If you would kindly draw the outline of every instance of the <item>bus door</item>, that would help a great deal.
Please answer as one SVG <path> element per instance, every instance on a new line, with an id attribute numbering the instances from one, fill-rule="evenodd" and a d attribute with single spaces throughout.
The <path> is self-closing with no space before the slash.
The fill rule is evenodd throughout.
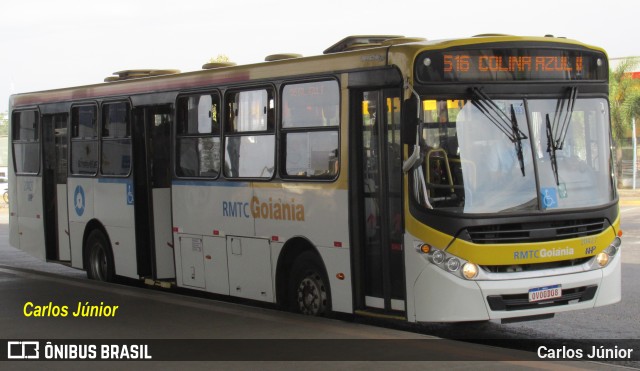
<path id="1" fill-rule="evenodd" d="M 402 182 L 401 142 L 400 137 L 400 90 L 394 89 L 365 91 L 355 94 L 353 109 L 356 135 L 352 135 L 356 150 L 352 154 L 355 158 L 352 173 L 352 199 L 355 199 L 355 209 L 351 214 L 355 228 L 354 259 L 354 270 L 356 274 L 356 305 L 358 309 L 379 310 L 389 313 L 405 312 L 405 286 L 403 257 Z"/>
<path id="2" fill-rule="evenodd" d="M 46 114 L 42 116 L 43 144 L 43 196 L 46 260 L 71 261 L 67 201 L 67 135 L 68 113 Z"/>
<path id="3" fill-rule="evenodd" d="M 166 279 L 175 278 L 175 272 L 171 222 L 171 205 L 170 138 L 173 114 L 172 105 L 138 106 L 134 110 L 133 141 L 133 190 L 132 201 L 134 205 L 137 267 L 139 276 L 155 279 Z"/>

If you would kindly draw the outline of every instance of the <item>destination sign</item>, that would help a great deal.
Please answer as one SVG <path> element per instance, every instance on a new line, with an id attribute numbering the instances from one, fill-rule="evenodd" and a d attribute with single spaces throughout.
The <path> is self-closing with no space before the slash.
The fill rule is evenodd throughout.
<path id="1" fill-rule="evenodd" d="M 490 49 L 456 50 L 439 51 L 423 53 L 417 60 L 416 66 L 418 80 L 422 82 L 460 82 L 483 81 L 513 81 L 574 80 L 606 80 L 608 68 L 604 53 L 561 49 L 519 48 L 492 48 Z"/>

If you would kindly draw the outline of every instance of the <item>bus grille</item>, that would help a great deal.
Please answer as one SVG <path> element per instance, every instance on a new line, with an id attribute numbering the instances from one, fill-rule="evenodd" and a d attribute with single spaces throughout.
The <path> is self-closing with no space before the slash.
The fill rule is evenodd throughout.
<path id="1" fill-rule="evenodd" d="M 492 273 L 503 273 L 526 272 L 569 267 L 581 265 L 593 258 L 592 256 L 582 258 L 549 262 L 525 264 L 513 265 L 482 265 L 481 267 L 485 270 Z"/>
<path id="2" fill-rule="evenodd" d="M 563 289 L 562 297 L 540 302 L 534 302 L 532 303 L 528 301 L 528 294 L 498 295 L 488 296 L 487 300 L 492 311 L 508 311 L 534 309 L 566 305 L 573 301 L 578 302 L 582 302 L 592 300 L 595 296 L 597 289 L 597 285 L 593 285 L 570 289 Z"/>
<path id="3" fill-rule="evenodd" d="M 595 235 L 601 233 L 605 228 L 606 223 L 604 219 L 583 219 L 581 220 L 569 220 L 559 221 L 493 225 L 469 227 L 467 228 L 471 241 L 478 244 L 493 244 L 516 243 L 539 242 L 568 239 Z"/>

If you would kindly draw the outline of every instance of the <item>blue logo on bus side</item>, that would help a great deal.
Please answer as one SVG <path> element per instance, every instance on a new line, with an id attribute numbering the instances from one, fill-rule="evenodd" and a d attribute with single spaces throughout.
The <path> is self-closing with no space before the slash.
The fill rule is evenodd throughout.
<path id="1" fill-rule="evenodd" d="M 127 205 L 133 205 L 134 203 L 134 197 L 133 186 L 131 183 L 127 183 L 126 186 L 127 196 L 126 194 L 127 200 Z"/>
<path id="2" fill-rule="evenodd" d="M 85 194 L 83 188 L 79 185 L 78 185 L 75 190 L 74 195 L 74 202 L 75 210 L 78 216 L 82 216 L 84 212 L 85 206 Z"/>

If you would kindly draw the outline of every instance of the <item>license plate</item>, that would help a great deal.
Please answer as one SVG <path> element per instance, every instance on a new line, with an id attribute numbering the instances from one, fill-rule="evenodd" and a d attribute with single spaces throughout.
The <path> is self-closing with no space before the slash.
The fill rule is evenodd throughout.
<path id="1" fill-rule="evenodd" d="M 552 285 L 554 286 L 549 286 L 530 289 L 528 293 L 529 295 L 529 302 L 534 302 L 543 301 L 551 299 L 558 298 L 562 297 L 562 292 L 561 285 Z"/>

